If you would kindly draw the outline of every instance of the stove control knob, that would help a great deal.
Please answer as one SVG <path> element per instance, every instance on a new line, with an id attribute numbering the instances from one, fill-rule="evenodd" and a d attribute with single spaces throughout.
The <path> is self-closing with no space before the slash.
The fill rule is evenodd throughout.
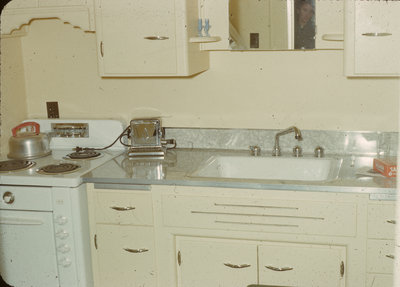
<path id="1" fill-rule="evenodd" d="M 3 194 L 3 199 L 6 204 L 10 204 L 14 203 L 15 199 L 15 197 L 13 193 L 8 191 Z"/>
<path id="2" fill-rule="evenodd" d="M 55 218 L 55 222 L 60 225 L 65 225 L 68 221 L 67 217 L 63 216 L 58 216 Z"/>
<path id="3" fill-rule="evenodd" d="M 67 253 L 72 249 L 66 244 L 62 244 L 58 246 L 57 249 L 59 252 L 63 253 Z"/>
<path id="4" fill-rule="evenodd" d="M 69 235 L 69 233 L 65 230 L 59 230 L 58 232 L 57 230 L 56 236 L 57 238 L 62 239 L 66 239 Z"/>
<path id="5" fill-rule="evenodd" d="M 58 264 L 64 267 L 69 267 L 72 263 L 71 259 L 70 259 L 66 257 L 62 258 L 61 258 L 58 263 L 60 263 Z"/>

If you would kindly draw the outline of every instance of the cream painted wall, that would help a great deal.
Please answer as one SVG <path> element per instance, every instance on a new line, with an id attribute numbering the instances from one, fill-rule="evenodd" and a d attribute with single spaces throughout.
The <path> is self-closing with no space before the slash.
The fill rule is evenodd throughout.
<path id="1" fill-rule="evenodd" d="M 11 128 L 19 124 L 23 120 L 27 118 L 27 107 L 25 89 L 25 83 L 23 66 L 21 44 L 21 37 L 8 37 L 1 39 L 1 121 L 1 128 L 0 149 L 1 155 L 6 155 L 8 152 L 8 140 L 11 135 Z"/>
<path id="2" fill-rule="evenodd" d="M 64 118 L 122 118 L 128 122 L 131 118 L 147 116 L 162 116 L 164 126 L 185 127 L 252 128 L 274 128 L 279 129 L 294 125 L 304 129 L 398 131 L 398 98 L 399 90 L 398 79 L 349 79 L 343 76 L 343 51 L 236 52 L 222 51 L 210 52 L 210 70 L 191 78 L 100 78 L 97 73 L 97 60 L 95 34 L 87 33 L 57 20 L 38 20 L 31 23 L 27 36 L 21 38 L 27 98 L 27 117 L 47 117 L 45 101 L 58 101 L 60 106 L 60 115 Z M 3 95 L 6 99 L 15 95 L 9 90 Z M 20 72 L 20 69 L 12 69 L 12 73 Z"/>

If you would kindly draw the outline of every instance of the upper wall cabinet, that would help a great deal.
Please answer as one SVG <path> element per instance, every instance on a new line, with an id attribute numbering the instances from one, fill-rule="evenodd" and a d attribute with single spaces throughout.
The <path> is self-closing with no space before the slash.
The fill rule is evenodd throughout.
<path id="1" fill-rule="evenodd" d="M 400 76 L 400 1 L 377 1 L 346 0 L 345 49 L 345 72 L 347 76 L 382 76 L 380 77 Z"/>
<path id="2" fill-rule="evenodd" d="M 1 16 L 1 34 L 9 34 L 13 31 L 19 29 L 22 25 L 27 24 L 33 19 L 54 18 L 58 18 L 65 22 L 67 22 L 86 31 L 94 31 L 95 27 L 94 26 L 93 0 L 14 0 L 9 2 L 3 10 Z"/>
<path id="3" fill-rule="evenodd" d="M 208 69 L 209 61 L 207 52 L 200 51 L 200 43 L 189 43 L 190 36 L 196 36 L 197 30 L 198 6 L 197 1 L 189 0 L 95 0 L 95 14 L 100 75 L 104 77 L 166 76 L 188 76 Z"/>

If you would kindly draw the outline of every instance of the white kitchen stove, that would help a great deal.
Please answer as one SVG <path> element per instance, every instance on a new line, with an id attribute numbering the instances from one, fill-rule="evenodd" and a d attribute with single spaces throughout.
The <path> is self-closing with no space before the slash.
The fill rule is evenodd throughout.
<path id="1" fill-rule="evenodd" d="M 73 148 L 80 147 L 102 148 L 110 144 L 123 132 L 124 128 L 121 122 L 112 120 L 72 120 L 46 119 L 44 120 L 32 120 L 40 124 L 41 132 L 49 133 L 58 128 L 64 133 L 65 137 L 54 137 L 51 142 L 52 154 L 45 157 L 27 160 L 36 163 L 32 166 L 25 169 L 0 173 L 0 273 L 4 281 L 14 287 L 89 287 L 93 286 L 92 278 L 86 191 L 86 187 L 82 182 L 82 175 L 112 159 L 125 151 L 125 147 L 118 141 L 111 147 L 105 150 L 95 151 L 100 153 L 99 157 L 88 159 L 69 159 L 67 155 L 74 152 Z M 59 166 L 63 164 L 80 166 L 75 170 L 67 173 L 53 174 L 42 174 L 37 171 L 45 166 L 52 165 Z M 68 126 L 72 123 L 78 123 L 85 126 L 84 133 L 76 132 Z M 2 162 L 10 159 L 2 158 Z M 62 124 L 57 127 L 53 124 Z"/>

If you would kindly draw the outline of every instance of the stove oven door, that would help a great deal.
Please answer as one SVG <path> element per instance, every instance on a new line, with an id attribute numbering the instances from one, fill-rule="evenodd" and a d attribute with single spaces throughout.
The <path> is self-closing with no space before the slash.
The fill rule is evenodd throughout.
<path id="1" fill-rule="evenodd" d="M 52 212 L 42 212 L 10 210 L 0 210 L 0 273 L 4 281 L 11 286 L 20 287 L 50 287 L 59 286 L 53 223 L 52 217 Z"/>

